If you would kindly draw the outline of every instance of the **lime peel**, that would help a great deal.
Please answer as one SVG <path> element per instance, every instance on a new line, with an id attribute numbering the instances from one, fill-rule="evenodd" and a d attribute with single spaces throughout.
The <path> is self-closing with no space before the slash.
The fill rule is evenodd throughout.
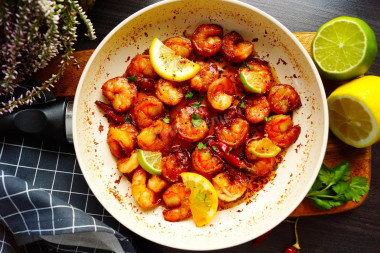
<path id="1" fill-rule="evenodd" d="M 137 150 L 138 160 L 140 165 L 143 169 L 152 174 L 159 175 L 161 174 L 161 161 L 162 157 L 161 152 L 144 151 L 144 150 L 139 149 Z"/>

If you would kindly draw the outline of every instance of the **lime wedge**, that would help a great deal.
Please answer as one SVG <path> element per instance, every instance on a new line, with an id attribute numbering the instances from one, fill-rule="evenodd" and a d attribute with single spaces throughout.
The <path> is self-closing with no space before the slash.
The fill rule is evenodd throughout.
<path id="1" fill-rule="evenodd" d="M 322 76 L 329 79 L 341 81 L 352 79 L 367 72 L 375 59 L 377 54 L 377 45 L 375 33 L 367 23 L 360 19 L 352 17 L 338 17 L 326 23 L 318 30 L 312 43 L 312 52 L 314 60 Z"/>
<path id="2" fill-rule="evenodd" d="M 177 81 L 178 82 L 187 80 L 193 77 L 197 74 L 200 69 L 200 65 L 185 58 L 176 54 L 174 51 L 165 45 L 157 38 L 152 41 L 149 52 L 151 62 L 154 69 L 158 75 L 167 80 Z"/>
<path id="3" fill-rule="evenodd" d="M 260 94 L 265 92 L 266 90 L 267 84 L 264 80 L 261 74 L 261 72 L 246 70 L 248 69 L 244 69 L 240 72 L 239 76 L 242 83 L 247 90 L 254 93 L 258 93 Z"/>
<path id="4" fill-rule="evenodd" d="M 143 151 L 145 150 L 138 149 L 137 152 L 138 160 L 141 167 L 148 172 L 152 174 L 159 175 L 161 174 L 161 161 L 162 157 L 161 152 Z"/>
<path id="5" fill-rule="evenodd" d="M 261 139 L 249 142 L 249 144 L 248 151 L 258 157 L 265 158 L 275 157 L 281 150 L 281 148 L 275 145 L 269 138 L 265 137 Z"/>

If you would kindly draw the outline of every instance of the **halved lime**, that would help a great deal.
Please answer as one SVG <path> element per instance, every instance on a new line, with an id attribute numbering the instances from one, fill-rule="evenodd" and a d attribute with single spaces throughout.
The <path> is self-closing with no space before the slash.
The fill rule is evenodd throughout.
<path id="1" fill-rule="evenodd" d="M 247 90 L 252 92 L 255 93 L 264 93 L 268 85 L 263 78 L 261 72 L 253 71 L 251 71 L 247 69 L 242 69 L 239 75 L 239 76 L 242 83 Z"/>
<path id="2" fill-rule="evenodd" d="M 324 24 L 317 32 L 312 43 L 312 52 L 314 60 L 322 76 L 329 79 L 343 81 L 351 79 L 366 73 L 375 59 L 377 54 L 377 43 L 375 33 L 366 22 L 358 18 L 342 16 L 334 19 Z"/>
<path id="3" fill-rule="evenodd" d="M 250 142 L 249 143 L 248 151 L 258 157 L 265 158 L 275 157 L 281 150 L 281 148 L 275 145 L 269 138 L 265 137 L 259 140 L 255 140 Z"/>
<path id="4" fill-rule="evenodd" d="M 144 151 L 144 150 L 139 149 L 137 150 L 138 160 L 140 165 L 143 169 L 152 174 L 159 175 L 161 174 L 161 161 L 162 157 L 161 152 Z"/>

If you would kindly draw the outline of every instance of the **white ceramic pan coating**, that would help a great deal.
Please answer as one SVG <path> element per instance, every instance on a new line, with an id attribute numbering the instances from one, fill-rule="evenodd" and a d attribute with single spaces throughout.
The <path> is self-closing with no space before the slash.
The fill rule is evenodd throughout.
<path id="1" fill-rule="evenodd" d="M 145 238 L 157 243 L 176 248 L 191 250 L 208 250 L 226 248 L 246 242 L 260 236 L 280 223 L 296 208 L 305 196 L 316 178 L 324 157 L 328 134 L 328 117 L 325 93 L 318 73 L 310 57 L 291 32 L 272 17 L 252 6 L 237 1 L 197 0 L 163 1 L 145 8 L 126 19 L 114 29 L 110 33 L 99 45 L 88 62 L 79 83 L 75 98 L 73 124 L 75 149 L 81 169 L 92 191 L 108 212 L 126 227 Z M 255 50 L 261 58 L 270 62 L 274 68 L 281 83 L 291 84 L 300 94 L 302 105 L 293 115 L 294 123 L 301 125 L 301 133 L 296 143 L 290 146 L 284 160 L 278 168 L 276 177 L 261 190 L 249 204 L 243 203 L 231 209 L 219 211 L 211 222 L 203 228 L 196 227 L 191 218 L 183 222 L 171 223 L 164 220 L 161 206 L 149 212 L 141 210 L 131 195 L 130 182 L 116 169 L 116 161 L 111 155 L 106 141 L 108 121 L 93 103 L 97 100 L 105 101 L 101 91 L 102 84 L 110 78 L 123 75 L 131 59 L 148 48 L 154 37 L 164 40 L 169 37 L 193 32 L 199 24 L 212 23 L 221 25 L 224 29 L 224 33 L 234 30 L 241 34 L 245 40 L 254 41 Z"/>

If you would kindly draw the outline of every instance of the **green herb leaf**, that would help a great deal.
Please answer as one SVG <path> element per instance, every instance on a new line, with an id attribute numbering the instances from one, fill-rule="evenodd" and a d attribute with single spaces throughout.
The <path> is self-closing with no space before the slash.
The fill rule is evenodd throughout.
<path id="1" fill-rule="evenodd" d="M 269 117 L 264 117 L 264 119 L 267 123 L 268 122 L 274 118 L 275 116 L 274 115 Z"/>
<path id="2" fill-rule="evenodd" d="M 233 149 L 233 145 L 232 147 L 230 147 L 227 153 L 227 155 L 229 155 L 231 150 Z"/>
<path id="3" fill-rule="evenodd" d="M 369 190 L 368 183 L 368 178 L 362 177 L 353 177 L 349 181 L 351 172 L 350 164 L 347 162 L 343 162 L 334 167 L 329 167 L 324 164 L 322 165 L 317 178 L 306 197 L 317 207 L 321 209 L 330 209 L 333 207 L 340 206 L 350 201 L 354 201 L 358 202 Z"/>
<path id="4" fill-rule="evenodd" d="M 133 81 L 137 81 L 137 79 L 134 74 L 133 76 L 127 77 L 128 81 L 135 82 Z"/>
<path id="5" fill-rule="evenodd" d="M 199 190 L 197 194 L 197 198 L 205 202 L 206 202 L 207 194 L 206 192 L 203 198 L 201 195 L 201 191 Z"/>
<path id="6" fill-rule="evenodd" d="M 188 91 L 185 96 L 186 99 L 190 99 L 193 98 L 194 94 L 193 92 L 189 91 Z"/>
<path id="7" fill-rule="evenodd" d="M 241 101 L 238 105 L 239 108 L 243 109 L 245 105 L 245 101 Z"/>
<path id="8" fill-rule="evenodd" d="M 131 116 L 130 115 L 126 115 L 124 119 L 126 123 L 128 123 L 132 122 Z"/>
<path id="9" fill-rule="evenodd" d="M 197 148 L 201 150 L 202 149 L 203 149 L 207 148 L 207 144 L 205 144 L 201 142 L 200 141 L 197 145 Z"/>
<path id="10" fill-rule="evenodd" d="M 245 61 L 243 61 L 244 66 L 248 68 L 250 71 L 252 69 L 250 65 Z"/>
<path id="11" fill-rule="evenodd" d="M 170 118 L 169 120 L 168 115 L 166 115 L 163 120 L 165 122 L 163 123 L 169 124 L 170 122 Z"/>
<path id="12" fill-rule="evenodd" d="M 191 118 L 191 122 L 194 127 L 199 127 L 201 125 L 202 121 L 201 116 L 198 114 L 193 114 Z"/>
<path id="13" fill-rule="evenodd" d="M 199 96 L 197 99 L 198 102 L 193 104 L 192 107 L 196 109 L 201 107 L 201 102 L 202 104 L 203 97 Z"/>

